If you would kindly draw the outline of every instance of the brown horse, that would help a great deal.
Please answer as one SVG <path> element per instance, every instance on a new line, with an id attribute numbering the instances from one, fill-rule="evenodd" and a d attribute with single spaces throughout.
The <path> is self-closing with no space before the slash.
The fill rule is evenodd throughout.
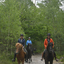
<path id="1" fill-rule="evenodd" d="M 16 56 L 18 63 L 19 64 L 20 64 L 21 61 L 23 63 L 21 64 L 25 64 L 24 63 L 25 54 L 26 54 L 23 50 L 23 45 L 19 43 L 16 43 L 15 47 L 16 45 Z"/>

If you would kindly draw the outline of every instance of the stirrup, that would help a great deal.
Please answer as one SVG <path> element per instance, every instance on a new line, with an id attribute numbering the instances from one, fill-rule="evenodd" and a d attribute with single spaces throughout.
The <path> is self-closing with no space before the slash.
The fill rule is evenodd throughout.
<path id="1" fill-rule="evenodd" d="M 12 62 L 15 62 L 15 59 L 12 59 Z"/>

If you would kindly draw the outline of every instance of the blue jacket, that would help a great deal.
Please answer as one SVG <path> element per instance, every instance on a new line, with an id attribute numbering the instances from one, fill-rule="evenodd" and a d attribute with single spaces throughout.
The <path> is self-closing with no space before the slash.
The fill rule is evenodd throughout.
<path id="1" fill-rule="evenodd" d="M 31 40 L 27 40 L 26 45 L 28 45 L 28 43 L 32 44 L 32 41 Z"/>
<path id="2" fill-rule="evenodd" d="M 24 47 L 25 45 L 25 40 L 24 38 L 21 42 L 21 39 L 18 39 L 18 43 L 21 43 Z"/>

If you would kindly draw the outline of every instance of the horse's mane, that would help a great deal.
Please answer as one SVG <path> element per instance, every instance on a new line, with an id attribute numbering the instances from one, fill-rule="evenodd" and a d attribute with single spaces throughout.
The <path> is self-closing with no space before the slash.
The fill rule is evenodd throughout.
<path id="1" fill-rule="evenodd" d="M 53 47 L 53 43 L 51 41 L 50 44 L 49 42 L 47 46 L 52 45 Z"/>
<path id="2" fill-rule="evenodd" d="M 29 46 L 31 46 L 30 42 L 28 45 Z"/>
<path id="3" fill-rule="evenodd" d="M 23 46 L 23 45 L 19 43 L 16 43 L 15 47 L 19 46 L 21 49 Z"/>
<path id="4" fill-rule="evenodd" d="M 16 43 L 15 47 L 20 46 L 18 47 L 22 49 L 21 50 L 23 50 L 24 54 L 26 54 L 23 49 L 22 46 L 23 48 L 23 45 L 19 43 Z"/>
<path id="5" fill-rule="evenodd" d="M 47 51 L 49 46 L 53 46 L 53 43 L 52 42 L 48 43 L 47 48 Z"/>

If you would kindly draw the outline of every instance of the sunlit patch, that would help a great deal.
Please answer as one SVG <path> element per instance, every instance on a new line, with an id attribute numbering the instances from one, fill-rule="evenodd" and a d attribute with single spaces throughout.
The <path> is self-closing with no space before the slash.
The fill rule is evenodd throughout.
<path id="1" fill-rule="evenodd" d="M 46 0 L 31 0 L 35 5 L 38 9 L 39 8 L 38 3 L 42 3 L 41 2 Z M 60 0 L 59 1 L 62 5 L 58 7 L 63 10 L 64 10 L 64 1 Z M 42 4 L 45 5 L 45 3 Z"/>
<path id="2" fill-rule="evenodd" d="M 6 1 L 4 0 L 0 0 L 0 5 L 4 5 L 5 6 L 4 2 Z"/>
<path id="3" fill-rule="evenodd" d="M 5 0 L 0 0 L 0 2 L 5 2 Z"/>

